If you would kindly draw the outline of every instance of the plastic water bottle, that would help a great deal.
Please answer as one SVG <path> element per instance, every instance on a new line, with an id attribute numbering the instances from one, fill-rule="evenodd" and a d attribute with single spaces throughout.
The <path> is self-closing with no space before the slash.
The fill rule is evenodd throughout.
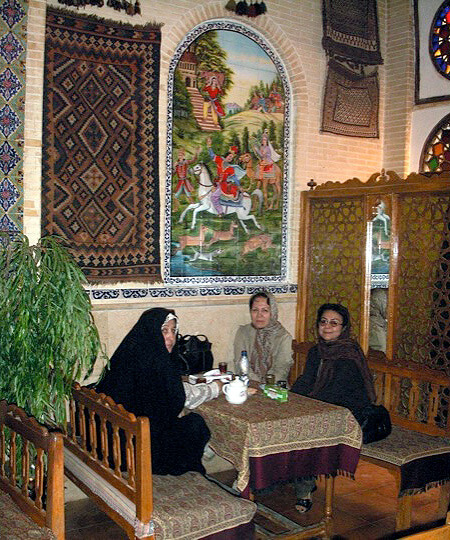
<path id="1" fill-rule="evenodd" d="M 249 361 L 247 353 L 245 350 L 241 352 L 241 356 L 239 365 L 239 369 L 240 373 L 239 372 L 240 379 L 244 381 L 247 385 L 249 382 L 249 375 L 248 377 L 249 369 Z"/>

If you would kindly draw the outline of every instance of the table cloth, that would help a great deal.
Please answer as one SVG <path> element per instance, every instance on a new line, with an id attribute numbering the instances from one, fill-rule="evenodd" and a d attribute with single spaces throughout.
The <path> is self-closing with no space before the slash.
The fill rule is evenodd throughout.
<path id="1" fill-rule="evenodd" d="M 361 429 L 355 418 L 348 409 L 290 393 L 288 403 L 279 403 L 259 393 L 248 397 L 245 403 L 238 405 L 229 404 L 223 395 L 198 407 L 195 411 L 203 416 L 211 432 L 210 446 L 220 456 L 232 463 L 238 472 L 237 487 L 245 496 L 251 490 L 264 489 L 276 483 L 289 481 L 302 476 L 341 475 L 353 476 L 358 462 L 362 441 Z"/>

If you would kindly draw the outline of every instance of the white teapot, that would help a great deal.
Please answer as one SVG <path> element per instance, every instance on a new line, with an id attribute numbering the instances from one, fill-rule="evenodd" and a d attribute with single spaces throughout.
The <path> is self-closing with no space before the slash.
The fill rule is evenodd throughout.
<path id="1" fill-rule="evenodd" d="M 236 378 L 227 384 L 223 386 L 223 392 L 228 402 L 234 404 L 241 404 L 245 402 L 248 396 L 247 391 L 247 386 L 243 380 Z"/>

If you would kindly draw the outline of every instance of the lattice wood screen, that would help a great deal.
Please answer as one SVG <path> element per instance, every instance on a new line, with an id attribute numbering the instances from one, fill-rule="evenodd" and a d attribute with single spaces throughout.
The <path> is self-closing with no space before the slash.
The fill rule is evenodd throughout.
<path id="1" fill-rule="evenodd" d="M 450 375 L 450 173 L 430 176 L 414 174 L 402 180 L 392 171 L 386 175 L 373 175 L 366 183 L 353 178 L 344 183 L 329 182 L 302 194 L 302 208 L 303 216 L 300 239 L 299 282 L 296 338 L 301 341 L 315 341 L 315 318 L 317 309 L 324 301 L 340 302 L 349 308 L 355 337 L 367 343 L 370 291 L 370 280 L 366 274 L 365 260 L 366 230 L 367 222 L 373 219 L 372 209 L 376 200 L 381 199 L 389 202 L 391 216 L 390 265 L 388 311 L 387 359 L 393 363 L 406 364 L 418 363 Z"/>
<path id="2" fill-rule="evenodd" d="M 310 219 L 309 259 L 310 263 L 309 270 L 307 325 L 307 340 L 314 340 L 316 336 L 315 323 L 317 310 L 323 303 L 330 302 L 342 303 L 350 310 L 353 332 L 355 336 L 359 336 L 360 325 L 362 274 L 364 261 L 365 237 L 364 202 L 361 198 L 311 200 Z"/>
<path id="3" fill-rule="evenodd" d="M 432 327 L 449 325 L 442 317 L 443 311 L 435 308 L 443 301 L 447 307 L 447 320 L 448 318 L 448 289 L 444 299 L 441 288 L 437 288 L 440 271 L 440 259 L 445 229 L 445 222 L 450 200 L 450 195 L 419 194 L 406 194 L 399 197 L 398 211 L 399 215 L 398 221 L 399 225 L 398 237 L 399 253 L 397 309 L 394 356 L 402 362 L 415 362 L 435 368 L 442 369 L 444 361 L 442 355 L 441 338 L 436 344 L 432 332 Z M 437 292 L 437 306 L 434 300 Z M 433 349 L 435 354 L 430 354 Z"/>

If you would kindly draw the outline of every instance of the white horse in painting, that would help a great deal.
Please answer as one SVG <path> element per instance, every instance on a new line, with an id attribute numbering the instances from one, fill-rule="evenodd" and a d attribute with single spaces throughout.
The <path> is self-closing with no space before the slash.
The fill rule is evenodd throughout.
<path id="1" fill-rule="evenodd" d="M 199 202 L 190 204 L 182 213 L 179 219 L 179 223 L 182 223 L 188 211 L 193 210 L 191 227 L 191 231 L 196 225 L 197 214 L 205 211 L 215 215 L 219 215 L 213 204 L 210 197 L 214 187 L 207 167 L 202 163 L 198 163 L 192 167 L 192 171 L 198 178 L 199 185 L 198 190 L 198 194 Z M 244 191 L 241 206 L 227 206 L 222 203 L 225 215 L 235 214 L 246 233 L 249 233 L 244 221 L 251 220 L 258 229 L 262 229 L 258 223 L 254 215 L 250 214 L 252 204 L 250 195 Z M 261 191 L 256 189 L 253 194 L 259 195 L 256 191 Z"/>

